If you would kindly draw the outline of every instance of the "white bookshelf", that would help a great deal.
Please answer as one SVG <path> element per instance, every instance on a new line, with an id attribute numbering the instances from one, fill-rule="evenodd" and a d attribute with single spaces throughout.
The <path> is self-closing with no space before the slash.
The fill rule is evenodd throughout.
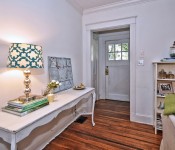
<path id="1" fill-rule="evenodd" d="M 154 121 L 155 133 L 156 135 L 158 130 L 162 130 L 162 122 L 161 117 L 163 113 L 163 107 L 160 108 L 160 103 L 162 107 L 164 105 L 164 101 L 166 94 L 170 93 L 174 93 L 172 92 L 175 91 L 175 86 L 173 89 L 173 86 L 175 82 L 175 77 L 174 79 L 164 78 L 160 78 L 159 73 L 163 68 L 165 72 L 168 73 L 171 71 L 173 75 L 174 73 L 175 75 L 175 62 L 153 62 L 154 70 Z M 172 85 L 170 91 L 166 91 L 161 90 L 161 84 L 165 84 L 163 83 Z"/>

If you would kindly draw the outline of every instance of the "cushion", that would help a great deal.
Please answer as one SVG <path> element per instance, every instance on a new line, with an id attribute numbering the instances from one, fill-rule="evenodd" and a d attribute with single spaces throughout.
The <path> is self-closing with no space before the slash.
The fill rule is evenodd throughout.
<path id="1" fill-rule="evenodd" d="M 168 115 L 175 114 L 175 94 L 168 94 L 165 98 L 164 105 L 165 103 L 164 115 Z"/>

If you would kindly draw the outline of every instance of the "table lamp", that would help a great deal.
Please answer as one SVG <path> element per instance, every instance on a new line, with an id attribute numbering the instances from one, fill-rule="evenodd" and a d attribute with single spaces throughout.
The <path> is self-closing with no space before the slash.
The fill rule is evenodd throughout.
<path id="1" fill-rule="evenodd" d="M 26 68 L 24 71 L 25 81 L 24 79 L 25 91 L 24 89 L 25 96 L 21 96 L 20 99 L 21 100 L 25 101 L 23 102 L 27 102 L 32 99 L 33 99 L 33 96 L 30 96 L 30 94 L 31 90 L 29 84 L 30 86 L 31 81 L 29 78 L 29 77 L 31 73 L 29 69 L 27 68 L 44 68 L 42 54 L 42 47 L 37 45 L 21 43 L 12 43 L 9 49 L 9 53 L 7 67 L 12 68 Z"/>

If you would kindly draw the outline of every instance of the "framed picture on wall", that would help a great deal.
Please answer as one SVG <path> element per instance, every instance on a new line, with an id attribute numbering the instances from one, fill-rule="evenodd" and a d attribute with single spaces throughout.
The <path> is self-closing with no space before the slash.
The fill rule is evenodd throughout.
<path id="1" fill-rule="evenodd" d="M 173 93 L 175 93 L 175 82 L 172 82 Z"/>
<path id="2" fill-rule="evenodd" d="M 71 58 L 55 57 L 50 57 L 49 55 L 48 60 L 48 65 L 49 77 L 50 81 L 53 80 L 59 81 L 62 84 L 54 90 L 54 94 L 55 93 L 72 88 L 74 84 L 73 83 L 73 76 L 72 71 Z"/>
<path id="3" fill-rule="evenodd" d="M 173 93 L 173 87 L 171 82 L 160 82 L 159 84 L 158 82 L 158 86 L 159 92 L 160 94 Z"/>

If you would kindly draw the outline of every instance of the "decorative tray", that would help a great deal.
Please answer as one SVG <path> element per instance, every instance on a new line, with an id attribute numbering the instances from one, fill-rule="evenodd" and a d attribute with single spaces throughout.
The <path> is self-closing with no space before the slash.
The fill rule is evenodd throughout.
<path id="1" fill-rule="evenodd" d="M 82 90 L 86 88 L 84 87 L 76 87 L 76 86 L 72 88 L 75 90 Z"/>

